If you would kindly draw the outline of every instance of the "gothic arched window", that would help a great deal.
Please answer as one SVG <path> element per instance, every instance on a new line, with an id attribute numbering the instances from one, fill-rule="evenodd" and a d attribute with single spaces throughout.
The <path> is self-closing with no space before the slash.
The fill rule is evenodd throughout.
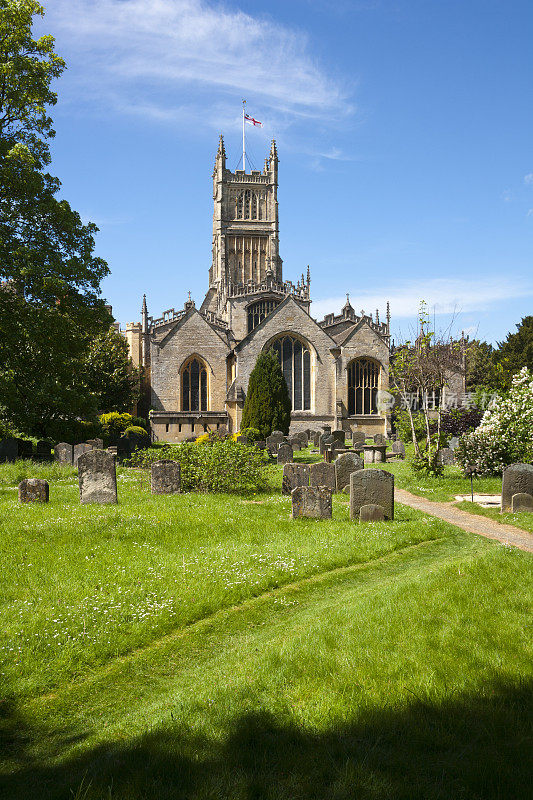
<path id="1" fill-rule="evenodd" d="M 360 358 L 350 362 L 347 369 L 348 373 L 348 415 L 377 414 L 377 397 L 380 368 L 378 363 L 370 359 Z"/>
<path id="2" fill-rule="evenodd" d="M 204 363 L 198 357 L 194 356 L 186 362 L 181 371 L 181 387 L 182 411 L 204 411 L 208 410 L 208 381 L 207 370 Z"/>
<path id="3" fill-rule="evenodd" d="M 271 299 L 257 301 L 247 307 L 248 332 L 250 332 L 265 319 L 266 316 L 279 305 L 279 301 Z"/>
<path id="4" fill-rule="evenodd" d="M 278 358 L 289 390 L 293 411 L 311 410 L 311 355 L 308 346 L 299 339 L 289 334 L 281 336 L 272 343 L 271 347 Z"/>

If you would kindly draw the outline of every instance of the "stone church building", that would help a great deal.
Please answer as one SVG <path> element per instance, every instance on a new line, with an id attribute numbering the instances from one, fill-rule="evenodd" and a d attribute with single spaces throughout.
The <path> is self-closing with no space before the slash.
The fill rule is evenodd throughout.
<path id="1" fill-rule="evenodd" d="M 274 140 L 262 171 L 228 170 L 223 140 L 220 136 L 213 175 L 213 198 L 214 202 L 212 256 L 207 294 L 198 308 L 190 296 L 181 311 L 170 309 L 157 318 L 149 316 L 145 297 L 140 323 L 130 323 L 125 331 L 134 365 L 142 366 L 150 398 L 152 432 L 156 440 L 177 442 L 210 430 L 226 428 L 232 433 L 239 430 L 250 374 L 261 351 L 272 349 L 279 359 L 292 401 L 291 432 L 327 425 L 349 431 L 356 427 L 370 434 L 386 433 L 387 418 L 380 404 L 380 391 L 388 388 L 390 337 L 390 313 L 382 323 L 378 315 L 356 314 L 348 299 L 340 315 L 329 314 L 320 322 L 311 317 L 310 268 L 295 282 L 283 279 L 283 264 L 279 253 L 278 176 L 278 156 Z"/>

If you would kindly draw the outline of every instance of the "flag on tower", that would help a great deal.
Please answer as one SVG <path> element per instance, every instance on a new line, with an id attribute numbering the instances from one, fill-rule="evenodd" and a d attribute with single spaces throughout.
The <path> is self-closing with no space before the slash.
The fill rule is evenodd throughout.
<path id="1" fill-rule="evenodd" d="M 254 126 L 261 127 L 263 126 L 261 122 L 250 116 L 245 113 L 244 116 L 244 120 L 250 124 Z"/>

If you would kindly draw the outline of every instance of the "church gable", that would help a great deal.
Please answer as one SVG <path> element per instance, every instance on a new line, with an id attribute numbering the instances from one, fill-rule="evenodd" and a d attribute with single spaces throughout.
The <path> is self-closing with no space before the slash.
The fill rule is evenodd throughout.
<path id="1" fill-rule="evenodd" d="M 340 344 L 343 357 L 348 360 L 355 357 L 364 356 L 372 357 L 383 363 L 388 362 L 388 356 L 389 350 L 388 345 L 384 338 L 368 324 L 363 317 L 357 324 L 348 334 L 344 341 Z"/>

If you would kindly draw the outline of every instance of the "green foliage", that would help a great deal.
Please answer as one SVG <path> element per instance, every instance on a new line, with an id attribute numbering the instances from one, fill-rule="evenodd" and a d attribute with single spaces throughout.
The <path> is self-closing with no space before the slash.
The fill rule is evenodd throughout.
<path id="1" fill-rule="evenodd" d="M 126 429 L 134 424 L 134 419 L 132 415 L 128 413 L 110 412 L 101 415 L 99 418 L 101 429 L 105 442 L 111 444 L 117 442 Z"/>
<path id="2" fill-rule="evenodd" d="M 496 352 L 496 358 L 501 369 L 502 373 L 502 383 L 505 388 L 510 388 L 513 378 L 519 371 L 525 367 L 533 374 L 533 316 L 523 317 L 520 323 L 516 325 L 517 330 L 516 333 L 509 333 L 504 342 L 498 343 L 499 348 Z"/>
<path id="3" fill-rule="evenodd" d="M 425 449 L 421 449 L 417 452 L 415 452 L 409 457 L 408 464 L 412 467 L 413 471 L 419 475 L 424 474 L 435 477 L 441 476 L 444 471 L 443 465 L 438 462 L 437 457 L 438 448 L 436 446 L 431 450 Z"/>
<path id="4" fill-rule="evenodd" d="M 124 432 L 124 434 L 130 441 L 133 448 L 147 448 L 150 444 L 150 436 L 144 428 L 132 425 L 127 427 Z"/>
<path id="5" fill-rule="evenodd" d="M 199 443 L 184 442 L 177 445 L 167 445 L 161 448 L 152 448 L 135 452 L 129 462 L 133 466 L 148 469 L 153 462 L 163 459 L 169 459 L 179 461 L 181 468 L 182 491 L 219 492 L 245 494 L 258 491 L 265 486 L 265 469 L 268 462 L 268 457 L 251 445 L 243 445 L 228 438 Z"/>
<path id="6" fill-rule="evenodd" d="M 132 407 L 138 398 L 139 394 L 139 373 L 132 365 L 126 339 L 112 328 L 96 336 L 92 341 L 84 364 L 85 378 L 88 389 L 94 397 L 97 408 L 109 412 L 113 411 L 122 412 Z"/>
<path id="7" fill-rule="evenodd" d="M 80 443 L 93 438 L 99 438 L 103 435 L 100 423 L 96 420 L 92 421 L 76 419 L 64 419 L 60 418 L 51 421 L 47 428 L 47 432 L 51 440 L 56 443 L 62 441 L 68 442 L 74 444 Z"/>
<path id="8" fill-rule="evenodd" d="M 46 480 L 50 482 L 67 481 L 77 475 L 77 467 L 60 464 L 54 461 L 48 462 L 37 462 L 30 459 L 20 459 L 14 462 L 0 465 L 0 486 L 17 486 L 24 478 L 36 478 Z"/>
<path id="9" fill-rule="evenodd" d="M 486 391 L 493 391 L 501 387 L 502 378 L 502 374 L 497 362 L 496 353 L 492 345 L 484 341 L 478 340 L 473 340 L 467 344 L 465 353 L 466 363 L 466 374 L 465 378 L 467 391 L 474 391 L 480 387 Z"/>
<path id="10" fill-rule="evenodd" d="M 248 428 L 241 427 L 240 431 L 239 431 L 238 435 L 242 435 L 247 437 L 250 444 L 254 443 L 261 440 L 261 434 L 259 428 L 247 427 Z"/>
<path id="11" fill-rule="evenodd" d="M 408 442 L 412 441 L 412 430 L 411 421 L 407 409 L 401 408 L 395 408 L 393 414 L 395 427 L 400 439 L 404 442 Z M 426 427 L 423 413 L 420 411 L 412 412 L 412 418 L 417 441 L 422 441 L 426 435 Z"/>
<path id="12" fill-rule="evenodd" d="M 250 376 L 240 429 L 254 428 L 259 431 L 261 439 L 265 439 L 275 430 L 279 430 L 287 435 L 289 431 L 291 408 L 291 403 L 286 382 L 277 358 L 273 351 L 267 351 L 260 354 Z"/>

